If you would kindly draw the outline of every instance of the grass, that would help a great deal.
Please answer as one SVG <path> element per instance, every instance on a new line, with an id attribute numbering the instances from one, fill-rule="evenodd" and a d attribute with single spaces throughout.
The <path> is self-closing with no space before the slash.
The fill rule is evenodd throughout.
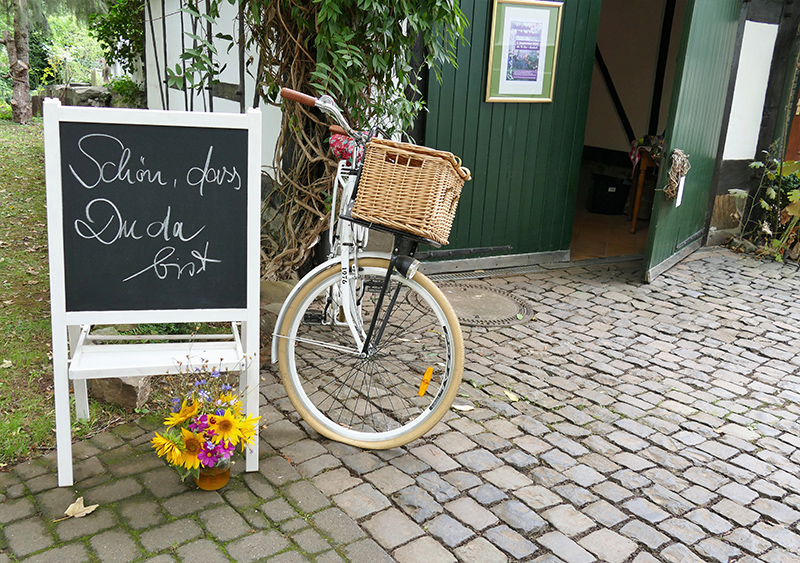
<path id="1" fill-rule="evenodd" d="M 42 120 L 34 120 L 32 125 L 22 126 L 0 119 L 0 469 L 20 462 L 53 449 L 55 445 L 50 316 L 43 136 Z M 106 429 L 111 425 L 131 420 L 135 415 L 112 405 L 103 405 L 91 402 L 91 422 L 73 422 L 73 437 L 80 439 Z"/>

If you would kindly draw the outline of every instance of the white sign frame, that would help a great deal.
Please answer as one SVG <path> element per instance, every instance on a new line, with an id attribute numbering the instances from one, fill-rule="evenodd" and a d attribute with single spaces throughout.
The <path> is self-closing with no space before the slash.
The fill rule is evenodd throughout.
<path id="1" fill-rule="evenodd" d="M 251 109 L 245 114 L 232 114 L 105 108 L 64 107 L 55 98 L 44 101 L 44 131 L 51 302 L 51 312 L 58 474 L 58 486 L 71 486 L 73 481 L 69 384 L 73 380 L 78 418 L 88 418 L 88 408 L 86 378 L 119 377 L 118 371 L 108 376 L 96 373 L 85 375 L 69 368 L 83 346 L 90 352 L 99 348 L 81 338 L 92 324 L 165 323 L 196 322 L 233 322 L 235 327 L 229 350 L 243 353 L 238 358 L 239 366 L 246 356 L 246 368 L 240 372 L 240 390 L 244 392 L 244 405 L 246 413 L 257 416 L 259 412 L 259 367 L 260 203 L 262 130 L 260 109 Z M 133 310 L 105 311 L 67 311 L 63 225 L 61 141 L 59 124 L 63 122 L 215 128 L 246 130 L 248 134 L 247 204 L 246 231 L 246 308 L 219 309 Z M 170 350 L 175 350 L 176 357 L 183 357 L 176 350 L 187 350 L 187 344 L 165 344 L 159 352 L 151 351 L 155 345 L 123 344 L 127 348 L 138 351 L 130 357 L 142 358 L 149 367 L 130 365 L 131 376 L 143 375 Z M 258 438 L 246 452 L 246 471 L 256 471 L 258 467 Z M 193 342 L 191 350 L 199 353 L 206 344 Z M 237 325 L 242 327 L 240 340 L 236 329 Z M 101 348 L 116 349 L 111 344 Z"/>

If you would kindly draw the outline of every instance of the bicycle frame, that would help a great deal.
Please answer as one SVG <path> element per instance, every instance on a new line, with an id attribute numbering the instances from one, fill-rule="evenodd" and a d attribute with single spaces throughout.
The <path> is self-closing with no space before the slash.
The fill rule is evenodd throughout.
<path id="1" fill-rule="evenodd" d="M 347 220 L 339 220 L 338 216 L 346 213 L 353 196 L 356 180 L 356 171 L 340 160 L 335 177 L 331 209 L 331 226 L 329 230 L 330 253 L 328 259 L 308 273 L 292 290 L 280 310 L 273 334 L 271 350 L 271 363 L 277 363 L 278 343 L 278 331 L 284 321 L 288 307 L 297 293 L 320 272 L 326 270 L 336 263 L 340 266 L 341 276 L 340 281 L 337 285 L 340 295 L 340 302 L 335 305 L 342 310 L 345 318 L 342 322 L 348 325 L 354 340 L 354 349 L 359 351 L 363 349 L 366 334 L 363 329 L 356 294 L 358 279 L 358 259 L 363 258 L 378 258 L 391 260 L 391 254 L 383 252 L 364 252 L 368 239 L 368 229 Z M 331 322 L 336 322 L 337 314 L 331 314 Z M 339 203 L 337 211 L 337 198 Z"/>

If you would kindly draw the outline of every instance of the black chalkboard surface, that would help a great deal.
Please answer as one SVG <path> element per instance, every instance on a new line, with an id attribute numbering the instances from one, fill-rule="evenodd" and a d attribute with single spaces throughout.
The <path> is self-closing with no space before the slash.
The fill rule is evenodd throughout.
<path id="1" fill-rule="evenodd" d="M 60 138 L 66 304 L 67 312 L 96 311 L 203 309 L 246 308 L 247 200 L 248 131 L 239 129 L 73 122 L 61 121 Z"/>

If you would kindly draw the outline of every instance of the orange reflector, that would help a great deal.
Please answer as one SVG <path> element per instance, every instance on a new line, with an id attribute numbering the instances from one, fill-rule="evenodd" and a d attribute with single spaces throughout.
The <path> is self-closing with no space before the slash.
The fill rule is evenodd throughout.
<path id="1" fill-rule="evenodd" d="M 428 367 L 425 372 L 420 385 L 418 393 L 420 397 L 424 396 L 424 395 L 431 380 L 433 373 L 433 367 Z"/>

